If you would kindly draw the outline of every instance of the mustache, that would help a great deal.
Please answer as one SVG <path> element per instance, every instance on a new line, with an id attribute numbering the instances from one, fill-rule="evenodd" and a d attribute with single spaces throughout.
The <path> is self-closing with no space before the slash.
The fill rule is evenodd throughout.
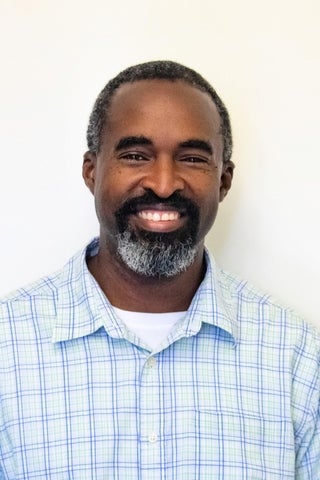
<path id="1" fill-rule="evenodd" d="M 157 196 L 152 190 L 148 190 L 146 193 L 138 197 L 136 197 L 126 200 L 116 213 L 116 218 L 123 218 L 127 216 L 132 214 L 136 214 L 141 206 L 146 207 L 154 205 L 161 205 L 165 207 L 170 207 L 183 212 L 189 216 L 193 217 L 198 215 L 199 209 L 197 205 L 191 200 L 185 197 L 178 192 L 174 192 L 170 197 L 166 198 L 162 198 Z"/>

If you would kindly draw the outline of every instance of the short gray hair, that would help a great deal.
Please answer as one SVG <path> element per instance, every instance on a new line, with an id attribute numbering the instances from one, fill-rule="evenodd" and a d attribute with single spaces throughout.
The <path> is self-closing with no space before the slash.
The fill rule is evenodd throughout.
<path id="1" fill-rule="evenodd" d="M 223 137 L 223 161 L 226 162 L 230 160 L 232 152 L 232 134 L 229 114 L 224 104 L 212 86 L 199 74 L 195 71 L 181 64 L 171 61 L 152 61 L 129 67 L 121 72 L 115 77 L 109 81 L 100 93 L 95 102 L 89 121 L 87 132 L 87 143 L 89 151 L 98 154 L 101 144 L 101 137 L 105 126 L 112 97 L 117 89 L 124 83 L 130 83 L 142 80 L 151 80 L 156 79 L 174 81 L 179 80 L 183 81 L 208 94 L 215 104 L 221 119 L 221 133 Z"/>

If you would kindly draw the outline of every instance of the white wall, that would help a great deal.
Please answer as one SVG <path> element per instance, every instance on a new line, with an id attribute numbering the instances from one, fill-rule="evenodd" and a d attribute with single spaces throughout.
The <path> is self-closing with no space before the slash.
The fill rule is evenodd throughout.
<path id="1" fill-rule="evenodd" d="M 319 187 L 320 161 L 319 155 L 320 65 L 319 0 L 272 0 L 261 2 L 254 0 L 200 0 L 193 2 L 186 0 L 144 0 L 111 2 L 107 0 L 2 0 L 0 8 L 1 87 L 0 96 L 1 174 L 0 178 L 1 258 L 0 295 L 59 267 L 97 231 L 92 199 L 82 183 L 80 172 L 85 143 L 86 122 L 94 99 L 109 78 L 131 64 L 147 60 L 169 58 L 186 64 L 198 70 L 215 86 L 231 111 L 235 142 L 234 160 L 237 165 L 233 190 L 222 206 L 219 218 L 207 242 L 222 265 L 290 304 L 308 320 L 320 326 L 319 307 L 320 236 L 319 221 L 320 212 Z"/>

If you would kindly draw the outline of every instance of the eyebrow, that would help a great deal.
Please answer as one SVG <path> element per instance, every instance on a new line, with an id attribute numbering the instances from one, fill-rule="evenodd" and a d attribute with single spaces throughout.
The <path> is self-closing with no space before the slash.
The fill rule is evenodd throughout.
<path id="1" fill-rule="evenodd" d="M 129 148 L 140 145 L 152 145 L 152 141 L 146 137 L 142 136 L 128 136 L 126 137 L 122 137 L 118 142 L 115 148 L 115 151 L 119 151 L 125 148 Z"/>
<path id="2" fill-rule="evenodd" d="M 211 155 L 214 152 L 210 143 L 206 141 L 198 139 L 189 139 L 179 144 L 179 148 L 191 148 L 198 149 L 202 150 Z"/>
<path id="3" fill-rule="evenodd" d="M 153 142 L 148 138 L 142 135 L 140 136 L 132 136 L 122 137 L 118 142 L 115 147 L 115 151 L 119 151 L 123 149 L 141 145 L 153 145 Z M 209 142 L 199 139 L 189 139 L 180 143 L 179 143 L 178 147 L 183 149 L 184 148 L 189 148 L 198 149 L 202 150 L 211 155 L 212 155 L 213 151 L 211 144 Z"/>

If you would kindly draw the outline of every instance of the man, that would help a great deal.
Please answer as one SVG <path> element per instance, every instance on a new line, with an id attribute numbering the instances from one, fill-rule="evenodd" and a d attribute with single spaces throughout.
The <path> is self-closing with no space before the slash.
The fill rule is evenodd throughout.
<path id="1" fill-rule="evenodd" d="M 218 207 L 230 188 L 233 174 L 231 129 L 226 108 L 211 86 L 196 72 L 174 62 L 158 61 L 130 67 L 110 81 L 99 95 L 90 118 L 88 133 L 88 151 L 84 156 L 83 177 L 94 197 L 101 235 L 58 272 L 4 299 L 1 306 L 1 405 L 0 416 L 1 479 L 119 479 L 156 480 L 255 479 L 320 479 L 319 365 L 320 339 L 316 331 L 265 295 L 261 295 L 245 283 L 220 270 L 204 247 L 204 239 L 214 221 Z"/>

